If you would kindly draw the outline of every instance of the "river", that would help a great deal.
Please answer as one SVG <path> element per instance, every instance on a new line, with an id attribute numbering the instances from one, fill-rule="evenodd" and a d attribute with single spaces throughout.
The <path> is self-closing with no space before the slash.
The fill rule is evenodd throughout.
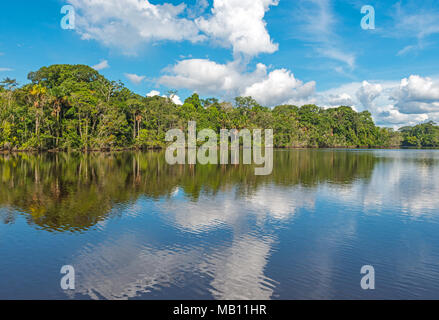
<path id="1" fill-rule="evenodd" d="M 267 176 L 255 176 L 251 165 L 167 165 L 163 152 L 0 154 L 0 299 L 400 299 L 439 299 L 439 150 L 336 150 L 274 150 L 273 173 Z M 75 290 L 63 290 L 60 285 L 63 265 L 73 266 L 75 271 Z M 364 265 L 373 266 L 375 273 L 375 290 L 363 290 L 360 284 L 363 275 L 359 272 Z"/>

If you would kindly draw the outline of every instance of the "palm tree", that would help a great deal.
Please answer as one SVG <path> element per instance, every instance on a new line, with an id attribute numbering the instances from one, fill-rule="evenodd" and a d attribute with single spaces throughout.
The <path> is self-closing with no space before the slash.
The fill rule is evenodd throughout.
<path id="1" fill-rule="evenodd" d="M 35 110 L 35 133 L 38 140 L 39 142 L 40 128 L 40 123 L 44 113 L 44 105 L 46 104 L 47 100 L 47 88 L 44 87 L 38 84 L 33 86 L 30 92 L 30 94 L 33 100 L 33 106 Z"/>
<path id="2" fill-rule="evenodd" d="M 134 140 L 139 136 L 140 128 L 140 124 L 143 119 L 141 112 L 143 106 L 141 102 L 141 101 L 135 98 L 131 98 L 127 100 L 127 104 L 129 105 L 129 108 L 133 118 L 133 140 Z"/>

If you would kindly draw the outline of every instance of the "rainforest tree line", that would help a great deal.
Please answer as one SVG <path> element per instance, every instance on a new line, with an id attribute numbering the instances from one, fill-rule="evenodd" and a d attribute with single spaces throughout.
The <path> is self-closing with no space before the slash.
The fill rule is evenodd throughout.
<path id="1" fill-rule="evenodd" d="M 387 128 L 376 127 L 369 111 L 357 112 L 346 106 L 329 109 L 323 109 L 313 105 L 296 106 L 284 105 L 268 108 L 260 105 L 250 97 L 237 97 L 233 103 L 220 101 L 214 98 L 202 99 L 196 94 L 186 99 L 183 105 L 177 105 L 172 102 L 172 96 L 175 92 L 170 91 L 167 97 L 144 97 L 134 93 L 125 87 L 122 83 L 108 80 L 93 69 L 84 65 L 53 65 L 28 74 L 29 83 L 20 87 L 15 80 L 7 78 L 0 82 L 0 150 L 100 150 L 161 148 L 165 146 L 165 134 L 170 129 L 179 128 L 186 131 L 189 120 L 197 121 L 197 130 L 209 128 L 218 132 L 222 129 L 241 129 L 272 128 L 274 132 L 274 143 L 276 147 L 392 147 L 396 146 L 433 147 L 439 146 L 439 127 L 432 122 L 412 127 L 405 127 L 397 131 Z"/>

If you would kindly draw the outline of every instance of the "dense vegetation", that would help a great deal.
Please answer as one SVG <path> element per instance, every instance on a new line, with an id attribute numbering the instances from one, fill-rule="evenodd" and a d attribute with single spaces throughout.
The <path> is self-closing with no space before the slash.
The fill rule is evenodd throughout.
<path id="1" fill-rule="evenodd" d="M 221 102 L 214 98 L 202 99 L 196 94 L 186 99 L 182 106 L 172 103 L 172 96 L 175 92 L 170 91 L 167 97 L 143 97 L 130 91 L 121 82 L 109 81 L 92 68 L 82 65 L 53 65 L 28 74 L 29 83 L 19 87 L 16 81 L 8 78 L 0 83 L 0 150 L 99 150 L 133 148 L 139 149 L 165 147 L 165 134 L 169 129 L 176 128 L 186 130 L 188 120 L 197 121 L 197 129 L 210 128 L 218 132 L 221 128 L 236 129 L 272 128 L 274 132 L 274 142 L 276 147 L 315 147 L 400 146 L 402 140 L 405 145 L 416 146 L 439 146 L 438 127 L 431 123 L 411 128 L 404 128 L 403 132 L 395 132 L 391 129 L 376 127 L 368 110 L 359 113 L 346 106 L 330 109 L 322 109 L 314 105 L 297 106 L 283 105 L 271 109 L 260 105 L 250 97 L 237 97 L 233 103 Z"/>
<path id="2" fill-rule="evenodd" d="M 429 122 L 412 127 L 403 127 L 398 130 L 402 133 L 403 138 L 402 142 L 404 146 L 413 147 L 439 147 L 439 126 L 435 125 L 434 122 Z"/>

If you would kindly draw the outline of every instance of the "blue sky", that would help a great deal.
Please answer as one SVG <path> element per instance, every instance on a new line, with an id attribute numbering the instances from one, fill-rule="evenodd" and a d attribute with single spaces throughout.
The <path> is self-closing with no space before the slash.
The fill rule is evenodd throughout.
<path id="1" fill-rule="evenodd" d="M 24 84 L 28 73 L 46 65 L 66 63 L 92 65 L 110 80 L 121 80 L 132 90 L 143 95 L 164 94 L 170 89 L 177 89 L 181 101 L 194 91 L 205 97 L 214 96 L 227 101 L 238 95 L 251 95 L 264 105 L 271 106 L 283 103 L 301 104 L 314 103 L 326 108 L 343 104 L 352 106 L 357 110 L 370 110 L 377 124 L 396 127 L 430 120 L 439 121 L 439 1 L 278 0 L 196 0 L 186 1 L 106 0 L 37 1 L 17 0 L 2 3 L 0 26 L 0 78 L 11 77 Z M 61 29 L 61 7 L 70 3 L 75 9 L 75 30 Z M 360 9 L 365 5 L 371 5 L 375 11 L 375 30 L 362 30 L 360 23 L 364 15 Z"/>

